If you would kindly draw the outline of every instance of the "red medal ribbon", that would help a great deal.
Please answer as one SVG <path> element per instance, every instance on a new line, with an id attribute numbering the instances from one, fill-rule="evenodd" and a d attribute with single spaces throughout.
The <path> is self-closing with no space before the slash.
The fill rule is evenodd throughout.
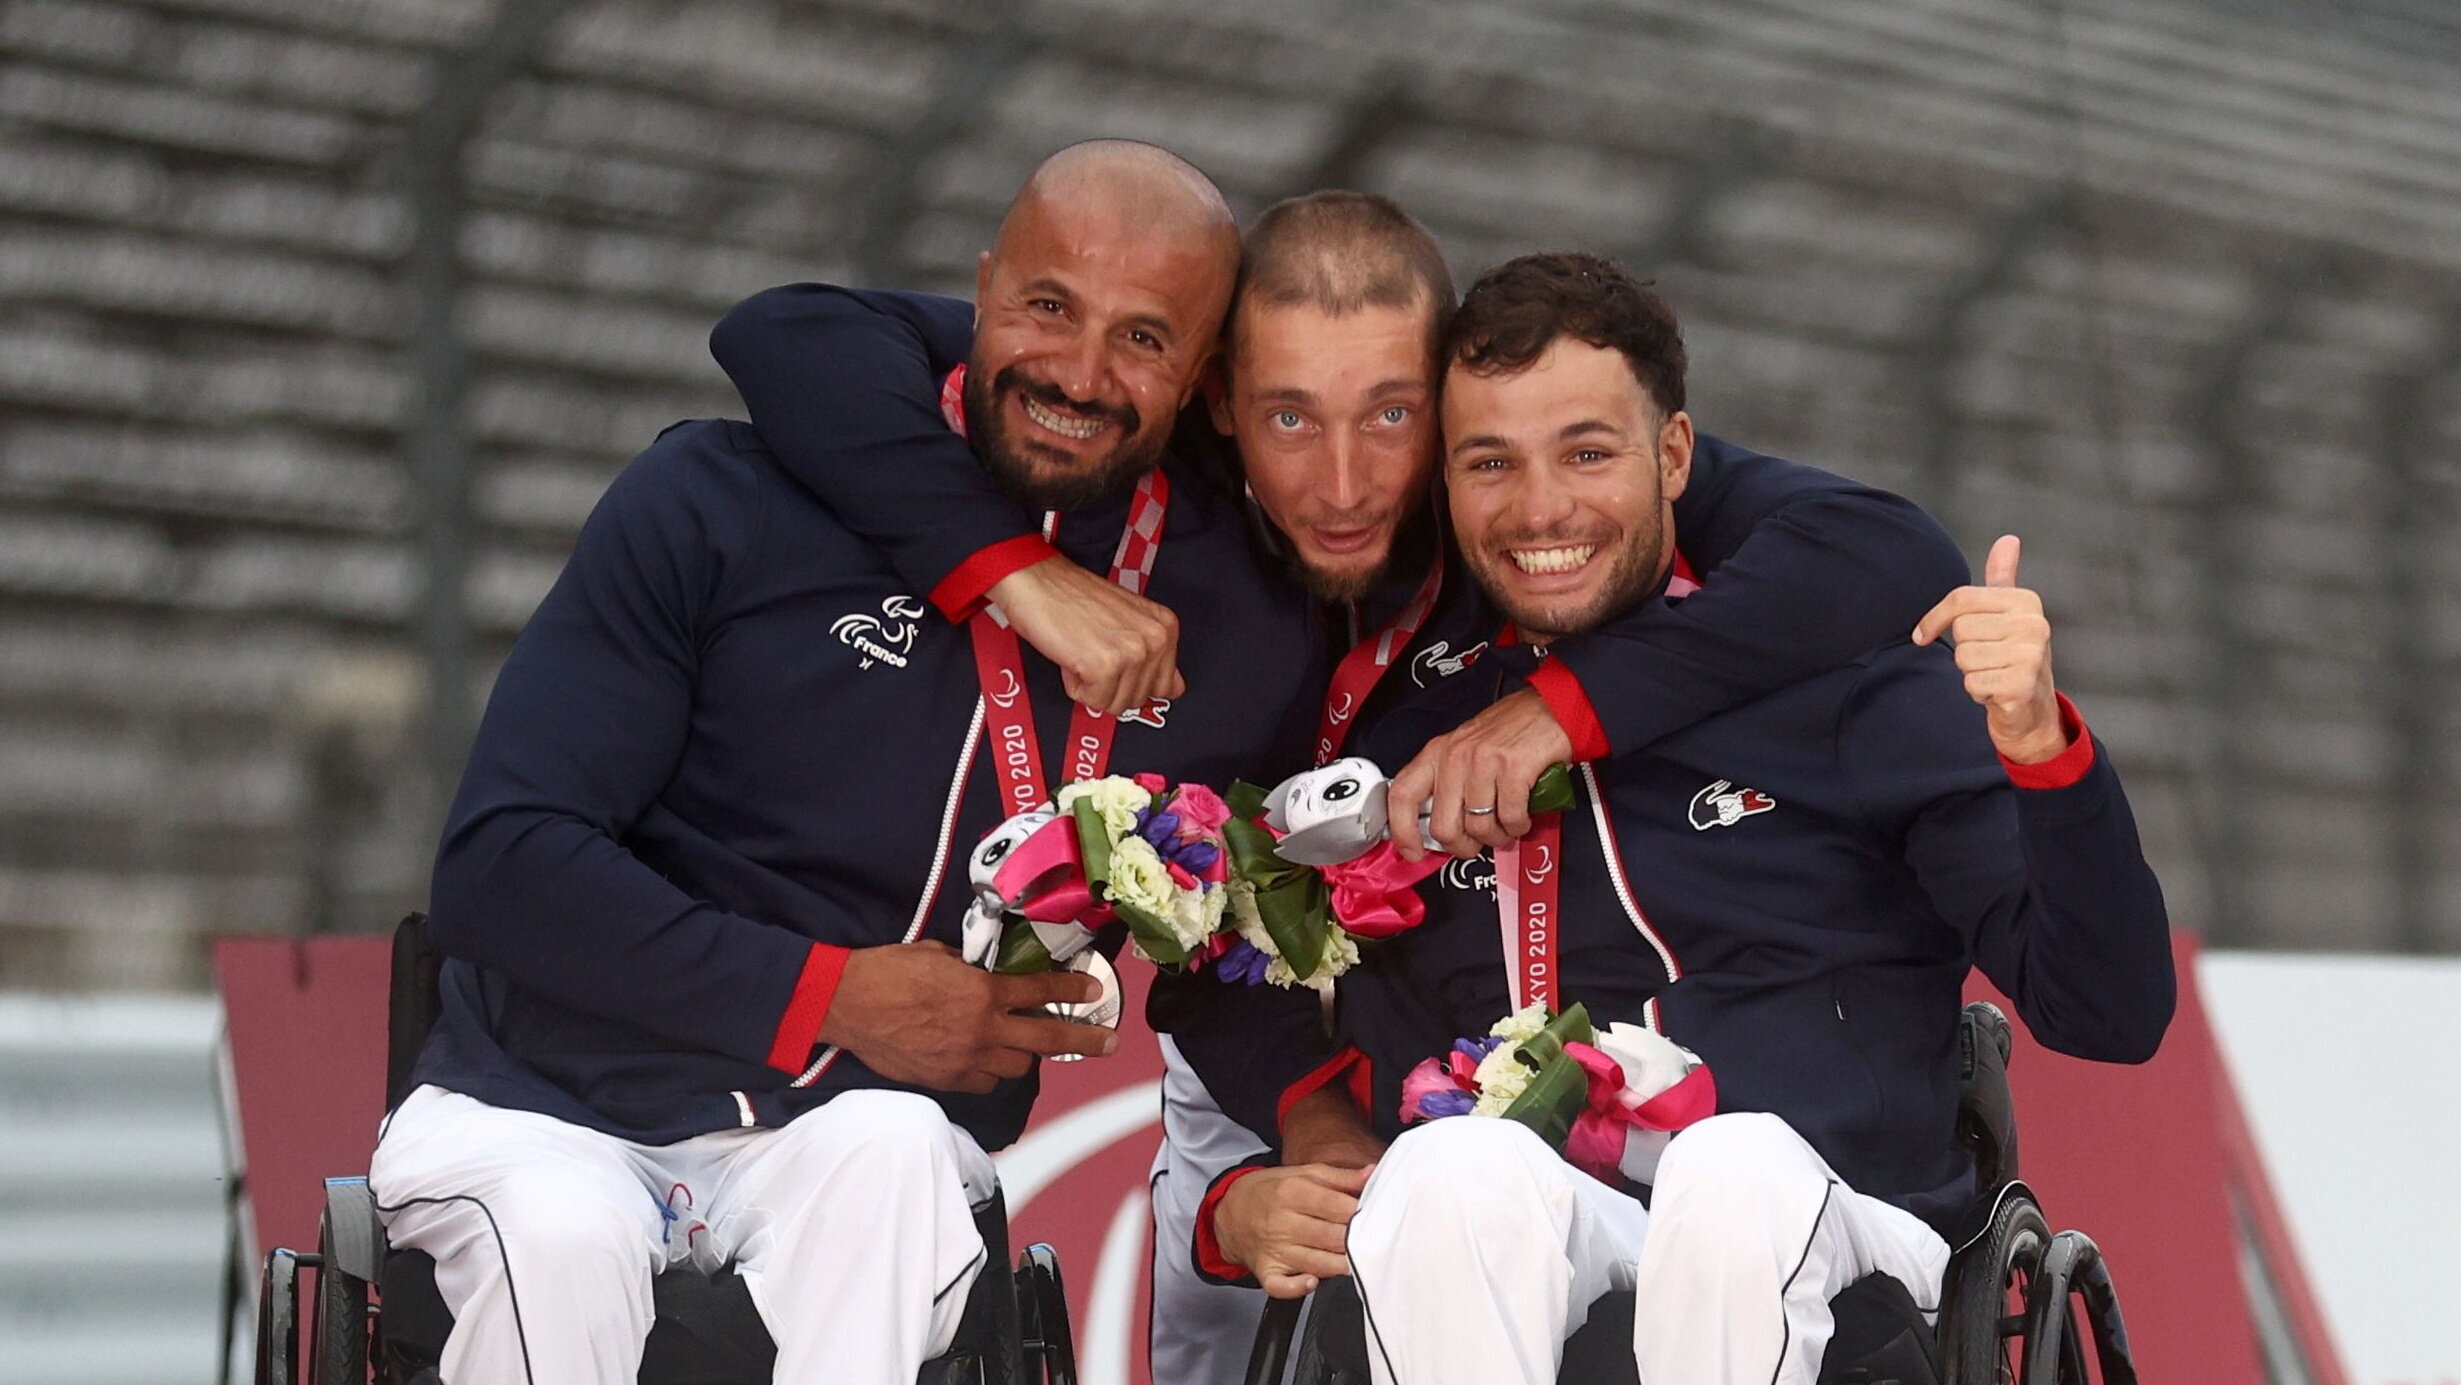
<path id="1" fill-rule="evenodd" d="M 1534 814 L 1529 834 L 1495 852 L 1496 886 L 1504 955 L 1507 960 L 1508 988 L 1514 1011 L 1535 1003 L 1554 1010 L 1560 964 L 1556 943 L 1562 862 L 1560 813 Z"/>
<path id="2" fill-rule="evenodd" d="M 1334 761 L 1372 690 L 1423 626 L 1437 600 L 1445 573 L 1441 547 L 1419 590 L 1391 623 L 1350 650 L 1337 666 L 1331 680 L 1321 718 L 1314 762 L 1318 767 Z"/>
<path id="3" fill-rule="evenodd" d="M 988 605 L 969 620 L 987 727 L 994 744 L 994 773 L 1011 815 L 1039 808 L 1050 799 L 1018 637 L 995 607 Z M 1170 493 L 1169 480 L 1158 468 L 1145 473 L 1138 482 L 1109 574 L 1110 580 L 1132 594 L 1143 596 L 1159 553 Z M 1072 710 L 1063 783 L 1098 778 L 1106 773 L 1117 728 L 1116 720 L 1080 704 Z M 945 422 L 963 437 L 966 433 L 962 399 L 967 367 L 959 365 L 944 379 L 940 403 Z M 1056 513 L 1045 513 L 1044 530 L 1048 538 L 1056 527 Z"/>

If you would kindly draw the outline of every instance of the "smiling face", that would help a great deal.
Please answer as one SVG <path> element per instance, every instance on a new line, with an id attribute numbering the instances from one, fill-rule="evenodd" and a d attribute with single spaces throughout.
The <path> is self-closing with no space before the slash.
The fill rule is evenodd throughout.
<path id="1" fill-rule="evenodd" d="M 1471 575 L 1531 642 L 1542 643 L 1594 627 L 1638 603 L 1665 575 L 1672 553 L 1672 504 L 1688 480 L 1693 434 L 1687 414 L 1663 415 L 1620 352 L 1559 336 L 1523 369 L 1482 373 L 1456 364 L 1446 376 L 1442 409 L 1446 452 L 1444 474 L 1453 525 Z"/>
<path id="2" fill-rule="evenodd" d="M 1011 209 L 994 250 L 984 255 L 978 271 L 976 330 L 964 398 L 970 439 L 988 467 L 1011 492 L 1039 508 L 1069 508 L 1106 495 L 1155 464 L 1212 353 L 1236 268 L 1236 228 L 1191 197 L 1178 172 L 1138 155 L 1108 162 L 1065 153 L 1044 167 Z"/>
<path id="3" fill-rule="evenodd" d="M 1311 590 L 1322 600 L 1348 600 L 1364 595 L 1387 568 L 1401 523 L 1424 504 L 1435 459 L 1434 364 L 1431 337 L 1432 304 L 1409 307 L 1370 306 L 1339 315 L 1310 304 L 1249 304 L 1241 305 L 1227 388 L 1209 397 L 1216 426 L 1235 438 L 1251 492 L 1272 523 L 1288 538 Z"/>

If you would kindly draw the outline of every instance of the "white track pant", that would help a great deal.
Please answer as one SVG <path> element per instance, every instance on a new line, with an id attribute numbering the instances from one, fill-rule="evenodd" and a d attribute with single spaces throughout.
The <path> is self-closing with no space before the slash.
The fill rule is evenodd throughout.
<path id="1" fill-rule="evenodd" d="M 1845 1187 L 1814 1150 L 1781 1119 L 1764 1113 L 1713 1116 L 1675 1137 L 1662 1159 L 1650 1210 L 1573 1168 L 1524 1126 L 1505 1120 L 1461 1117 L 1438 1120 L 1402 1135 L 1380 1163 L 1349 1232 L 1349 1256 L 1367 1309 L 1371 1362 L 1377 1385 L 1555 1385 L 1562 1341 L 1586 1321 L 1590 1303 L 1611 1289 L 1635 1291 L 1634 1350 L 1645 1385 L 1813 1385 L 1833 1326 L 1828 1299 L 1867 1272 L 1890 1272 L 1932 1313 L 1950 1251 L 1937 1234 L 1913 1215 Z"/>
<path id="2" fill-rule="evenodd" d="M 777 1344 L 776 1381 L 911 1385 L 923 1361 L 949 1346 L 986 1253 L 971 1214 L 995 1184 L 990 1159 L 925 1096 L 889 1091 L 852 1091 L 778 1129 L 724 1130 L 666 1146 L 640 1145 L 533 1113 L 495 1108 L 459 1094 L 422 1086 L 392 1116 L 376 1150 L 369 1181 L 395 1247 L 421 1249 L 436 1258 L 439 1293 L 457 1318 L 441 1364 L 446 1385 L 633 1385 L 651 1321 L 653 1275 L 687 1261 L 707 1271 L 732 1260 Z"/>
<path id="3" fill-rule="evenodd" d="M 1150 1378 L 1160 1385 L 1241 1385 L 1264 1303 L 1261 1289 L 1210 1284 L 1197 1275 L 1192 1259 L 1193 1221 L 1213 1178 L 1265 1149 L 1251 1133 L 1223 1113 L 1167 1035 L 1160 1038 L 1165 1061 L 1163 1139 L 1151 1170 L 1152 1207 L 1155 1225 L 1149 1341 Z"/>

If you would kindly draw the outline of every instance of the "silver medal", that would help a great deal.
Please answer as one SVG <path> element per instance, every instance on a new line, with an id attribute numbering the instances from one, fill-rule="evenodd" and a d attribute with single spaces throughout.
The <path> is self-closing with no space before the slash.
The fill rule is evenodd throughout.
<path id="1" fill-rule="evenodd" d="M 1072 956 L 1057 969 L 1094 976 L 1102 989 L 1096 1000 L 1080 1003 L 1055 1002 L 1044 1007 L 1053 1016 L 1073 1022 L 1117 1029 L 1122 1015 L 1123 1003 L 1118 976 L 1110 961 L 1097 950 L 1087 949 Z M 1083 1055 L 1051 1055 L 1049 1062 L 1077 1062 Z"/>

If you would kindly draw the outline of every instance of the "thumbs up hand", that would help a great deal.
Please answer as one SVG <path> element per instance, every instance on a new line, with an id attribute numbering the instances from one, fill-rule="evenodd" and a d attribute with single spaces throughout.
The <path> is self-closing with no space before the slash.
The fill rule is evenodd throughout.
<path id="1" fill-rule="evenodd" d="M 1968 694 L 1987 710 L 1989 733 L 1999 753 L 2013 762 L 2031 764 L 2051 760 L 2067 747 L 2052 675 L 2050 628 L 2038 593 L 2017 584 L 2021 541 L 2013 534 L 1998 538 L 1985 561 L 1985 585 L 1956 588 L 1921 619 L 1911 638 L 1920 647 L 1945 636 L 1952 640 Z"/>

